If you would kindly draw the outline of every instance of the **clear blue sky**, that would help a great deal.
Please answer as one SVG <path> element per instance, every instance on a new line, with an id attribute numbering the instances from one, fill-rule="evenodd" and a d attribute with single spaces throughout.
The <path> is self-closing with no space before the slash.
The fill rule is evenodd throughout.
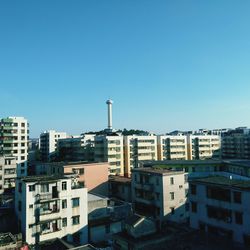
<path id="1" fill-rule="evenodd" d="M 159 133 L 180 129 L 217 128 L 223 127 L 250 126 L 250 1 L 220 0 L 201 1 L 177 0 L 78 0 L 70 1 L 56 0 L 24 1 L 1 0 L 0 8 L 0 117 L 13 116 L 25 116 L 30 122 L 31 137 L 38 136 L 43 130 L 54 129 L 72 134 L 78 134 L 85 131 L 102 129 L 106 127 L 106 99 L 110 98 L 114 100 L 113 124 L 115 128 L 137 128 Z"/>

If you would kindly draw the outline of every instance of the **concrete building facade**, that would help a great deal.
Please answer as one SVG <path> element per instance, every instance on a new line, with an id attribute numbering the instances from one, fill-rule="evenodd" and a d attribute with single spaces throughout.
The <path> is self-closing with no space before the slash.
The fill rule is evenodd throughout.
<path id="1" fill-rule="evenodd" d="M 168 135 L 164 136 L 160 135 L 158 137 L 157 135 L 158 155 L 158 160 L 186 160 L 188 159 L 187 148 L 187 136 L 181 135 Z"/>
<path id="2" fill-rule="evenodd" d="M 49 240 L 55 238 L 61 238 L 66 236 L 68 241 L 83 244 L 87 243 L 88 237 L 88 219 L 87 196 L 87 189 L 83 187 L 79 184 L 74 176 L 64 176 L 60 177 L 52 176 L 29 176 L 31 177 L 17 178 L 15 197 L 15 209 L 18 220 L 18 225 L 27 243 L 33 245 L 43 241 Z"/>
<path id="3" fill-rule="evenodd" d="M 144 160 L 156 160 L 157 158 L 157 136 L 151 135 L 144 136 L 142 135 L 134 135 L 130 136 L 124 136 L 124 158 L 125 174 L 126 176 L 130 176 L 131 172 L 131 168 L 132 169 L 138 166 L 138 162 Z"/>
<path id="4" fill-rule="evenodd" d="M 216 135 L 188 135 L 187 139 L 188 151 L 188 159 L 191 160 L 196 160 L 201 159 L 201 160 L 205 159 L 214 158 L 220 158 L 221 156 L 221 137 Z"/>
<path id="5" fill-rule="evenodd" d="M 83 134 L 83 135 L 75 137 L 63 139 L 59 139 L 58 144 L 58 157 L 60 161 L 83 161 L 94 162 L 94 141 L 95 135 L 93 134 Z"/>
<path id="6" fill-rule="evenodd" d="M 119 135 L 118 135 L 114 133 L 113 135 L 99 135 L 95 136 L 95 141 L 94 158 L 96 162 L 108 162 L 110 165 L 110 174 L 117 175 L 123 175 L 124 173 L 124 165 L 123 136 Z"/>
<path id="7" fill-rule="evenodd" d="M 29 135 L 29 125 L 26 119 L 22 117 L 10 117 L 1 119 L 0 124 L 0 154 L 4 156 L 13 156 L 16 158 L 17 168 L 17 176 L 26 176 L 27 174 L 28 147 Z"/>
<path id="8" fill-rule="evenodd" d="M 108 195 L 108 183 L 109 169 L 110 165 L 106 162 L 95 163 L 77 162 L 54 162 L 52 163 L 43 163 L 37 164 L 35 172 L 38 175 L 55 175 L 62 174 L 60 175 L 67 174 L 76 174 L 77 181 L 88 189 L 88 192 L 90 192 L 102 195 Z"/>
<path id="9" fill-rule="evenodd" d="M 54 130 L 48 130 L 50 131 L 46 131 L 40 134 L 40 149 L 41 157 L 42 161 L 48 161 L 52 160 L 56 153 L 58 141 L 60 139 L 66 138 L 67 136 L 68 135 L 64 132 L 58 132 Z"/>
<path id="10" fill-rule="evenodd" d="M 249 202 L 250 198 L 250 180 L 240 180 L 219 176 L 210 176 L 210 177 L 198 179 L 194 179 L 190 181 L 190 190 L 189 194 L 190 200 L 190 227 L 222 236 L 226 239 L 244 243 L 249 246 L 250 244 L 250 226 L 249 228 L 250 214 Z"/>
<path id="11" fill-rule="evenodd" d="M 135 211 L 142 215 L 149 216 L 153 216 L 157 221 L 161 223 L 166 220 L 178 222 L 185 222 L 189 215 L 187 197 L 188 189 L 188 185 L 187 174 L 183 171 L 174 171 L 158 168 L 138 168 L 132 170 L 132 181 L 131 185 L 132 193 L 132 201 L 134 205 Z"/>
<path id="12" fill-rule="evenodd" d="M 0 194 L 4 193 L 4 191 L 13 188 L 15 188 L 15 182 L 17 174 L 16 171 L 16 158 L 14 157 L 6 157 L 0 156 Z"/>

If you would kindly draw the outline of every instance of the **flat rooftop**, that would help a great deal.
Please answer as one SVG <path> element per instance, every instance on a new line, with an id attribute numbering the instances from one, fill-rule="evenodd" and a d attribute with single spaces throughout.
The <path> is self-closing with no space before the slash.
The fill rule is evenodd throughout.
<path id="1" fill-rule="evenodd" d="M 119 176 L 111 175 L 109 177 L 109 181 L 114 182 L 124 183 L 127 184 L 125 183 L 130 184 L 131 182 L 131 178 Z"/>
<path id="2" fill-rule="evenodd" d="M 92 193 L 88 193 L 88 201 L 93 201 L 104 200 L 108 200 L 109 198 L 104 196 L 98 195 Z"/>
<path id="3" fill-rule="evenodd" d="M 72 166 L 70 165 L 99 165 L 108 164 L 108 162 L 96 162 L 80 161 L 63 161 L 59 162 L 51 162 L 47 163 L 43 162 L 37 162 L 38 165 L 43 165 L 47 166 L 45 165 L 54 166 L 62 166 L 67 167 L 68 165 Z"/>
<path id="4" fill-rule="evenodd" d="M 51 182 L 49 181 L 53 182 L 56 181 L 60 179 L 67 179 L 71 178 L 69 176 L 61 175 L 54 175 L 50 176 L 46 175 L 42 175 L 38 176 L 31 176 L 21 177 L 17 178 L 20 179 L 25 182 Z"/>
<path id="5" fill-rule="evenodd" d="M 222 176 L 209 176 L 209 177 L 193 179 L 192 178 L 191 182 L 204 184 L 208 184 L 217 185 L 226 186 L 234 188 L 238 188 L 250 190 L 250 181 L 237 179 L 232 179 Z"/>
<path id="6" fill-rule="evenodd" d="M 176 165 L 204 165 L 220 164 L 224 161 L 216 159 L 210 159 L 208 160 L 172 160 L 154 161 L 140 161 L 141 164 L 145 166 L 165 165 L 167 166 Z"/>
<path id="7" fill-rule="evenodd" d="M 135 168 L 131 170 L 133 172 L 137 172 L 148 173 L 164 175 L 173 175 L 182 174 L 185 172 L 183 171 L 178 171 L 170 170 L 163 168 L 150 167 L 146 167 L 144 168 Z"/>

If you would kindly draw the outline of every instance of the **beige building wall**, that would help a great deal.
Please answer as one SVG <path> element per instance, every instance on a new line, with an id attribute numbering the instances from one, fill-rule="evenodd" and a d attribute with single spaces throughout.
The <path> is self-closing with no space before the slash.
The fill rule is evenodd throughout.
<path id="1" fill-rule="evenodd" d="M 188 150 L 189 160 L 198 159 L 199 159 L 220 158 L 221 154 L 221 137 L 216 135 L 189 135 L 187 141 L 188 139 Z"/>
<path id="2" fill-rule="evenodd" d="M 157 137 L 158 151 L 158 160 L 187 160 L 188 158 L 187 142 L 187 138 L 186 136 L 182 136 L 176 135 L 172 136 L 168 135 L 164 136 L 161 135 Z"/>
<path id="3" fill-rule="evenodd" d="M 76 173 L 78 177 L 77 178 L 79 182 L 83 184 L 89 191 L 102 195 L 108 195 L 108 183 L 109 169 L 110 165 L 106 162 L 100 163 L 82 163 L 78 162 L 74 163 L 58 163 L 43 163 L 37 166 L 36 171 L 37 175 L 43 174 L 50 175 L 58 175 Z"/>
<path id="4" fill-rule="evenodd" d="M 130 176 L 131 174 L 131 168 L 133 168 L 137 166 L 139 161 L 152 160 L 157 160 L 157 136 L 152 135 L 144 136 L 137 135 L 133 135 L 131 136 L 124 136 L 124 156 L 125 168 L 124 173 L 125 171 L 125 176 Z"/>
<path id="5" fill-rule="evenodd" d="M 108 196 L 108 185 L 109 167 L 110 167 L 109 163 L 91 163 L 89 164 L 84 164 L 68 165 L 64 166 L 64 173 L 77 173 L 79 177 L 78 180 L 80 183 L 84 183 L 84 186 L 87 187 L 88 191 L 99 194 Z"/>
<path id="6" fill-rule="evenodd" d="M 97 162 L 107 162 L 111 165 L 109 170 L 110 174 L 115 175 L 119 175 L 123 176 L 124 174 L 124 156 L 123 149 L 124 151 L 123 144 L 123 136 L 117 135 L 112 136 L 106 135 L 95 136 L 94 160 Z"/>

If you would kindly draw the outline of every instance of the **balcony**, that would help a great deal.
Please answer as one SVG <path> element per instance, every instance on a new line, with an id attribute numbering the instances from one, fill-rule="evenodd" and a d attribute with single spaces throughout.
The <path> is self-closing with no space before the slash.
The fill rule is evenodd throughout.
<path id="1" fill-rule="evenodd" d="M 156 202 L 154 198 L 153 197 L 151 198 L 135 197 L 135 201 L 141 203 L 143 203 L 149 205 L 156 205 Z"/>
<path id="2" fill-rule="evenodd" d="M 135 188 L 140 189 L 142 189 L 146 191 L 153 191 L 154 189 L 154 185 L 149 183 L 135 183 Z"/>
<path id="3" fill-rule="evenodd" d="M 36 197 L 36 202 L 45 202 L 51 200 L 60 198 L 59 197 L 59 193 L 57 190 L 56 192 L 50 193 L 45 193 L 37 194 Z"/>

